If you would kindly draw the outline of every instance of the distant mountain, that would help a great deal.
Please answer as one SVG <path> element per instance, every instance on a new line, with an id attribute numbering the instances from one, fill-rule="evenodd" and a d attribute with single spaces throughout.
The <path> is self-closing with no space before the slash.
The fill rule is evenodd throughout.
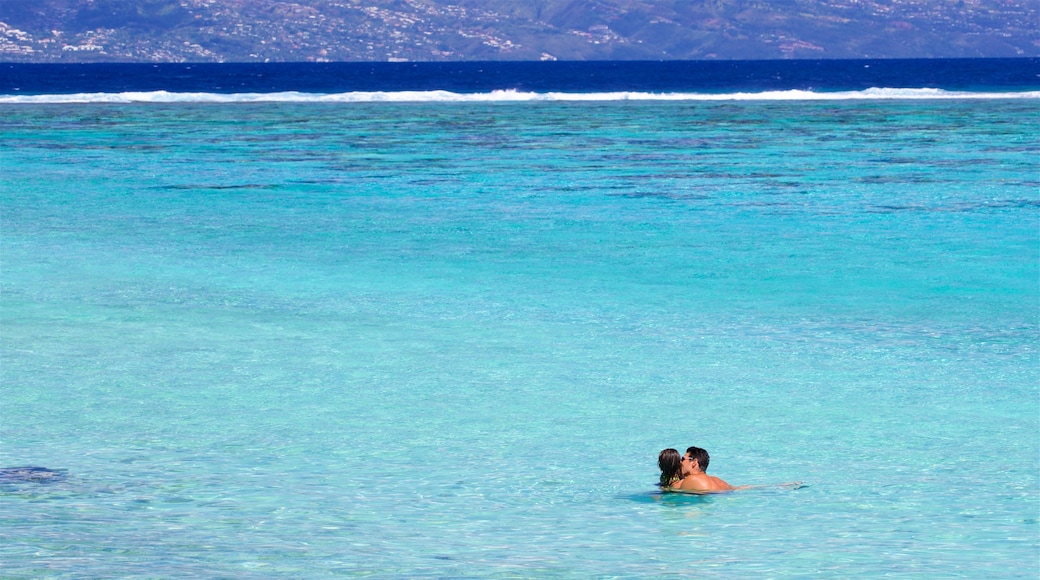
<path id="1" fill-rule="evenodd" d="M 0 62 L 353 61 L 420 60 L 766 59 L 795 58 L 1008 57 L 1040 55 L 1040 0 L 299 0 L 295 2 L 272 0 L 0 0 Z"/>

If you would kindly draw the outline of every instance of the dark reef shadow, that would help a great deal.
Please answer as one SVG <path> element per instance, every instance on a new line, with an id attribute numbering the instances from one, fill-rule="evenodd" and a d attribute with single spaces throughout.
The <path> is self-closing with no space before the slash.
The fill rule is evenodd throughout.
<path id="1" fill-rule="evenodd" d="M 43 467 L 33 466 L 25 466 L 23 467 L 16 467 L 0 468 L 0 484 L 9 484 L 28 483 L 45 484 L 58 482 L 66 480 L 67 475 L 67 470 L 63 469 L 51 469 Z"/>

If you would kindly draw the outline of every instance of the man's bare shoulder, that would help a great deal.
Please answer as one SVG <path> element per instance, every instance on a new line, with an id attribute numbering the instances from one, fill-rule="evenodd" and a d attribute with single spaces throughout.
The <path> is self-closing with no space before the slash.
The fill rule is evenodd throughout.
<path id="1" fill-rule="evenodd" d="M 717 477 L 712 476 L 708 476 L 712 481 L 714 489 L 722 491 L 733 490 L 735 488 L 723 480 Z"/>
<path id="2" fill-rule="evenodd" d="M 681 491 L 708 493 L 733 490 L 734 488 L 726 482 L 719 478 L 702 473 L 689 475 L 677 484 L 674 489 Z"/>

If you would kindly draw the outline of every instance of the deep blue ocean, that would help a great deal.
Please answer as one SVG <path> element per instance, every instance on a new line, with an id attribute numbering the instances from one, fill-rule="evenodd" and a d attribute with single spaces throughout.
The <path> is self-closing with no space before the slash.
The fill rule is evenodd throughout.
<path id="1" fill-rule="evenodd" d="M 1037 578 L 1040 564 L 1040 59 L 874 61 L 0 65 L 0 576 L 4 577 L 745 578 Z M 694 445 L 711 452 L 709 474 L 757 488 L 712 496 L 663 495 L 656 486 L 658 451 Z"/>
<path id="2" fill-rule="evenodd" d="M 1015 92 L 1040 90 L 1040 58 L 1014 59 L 812 60 L 745 61 L 551 62 L 324 63 L 216 64 L 211 63 L 163 64 L 0 64 L 0 95 L 32 95 L 168 91 L 174 93 L 285 93 L 333 94 L 359 92 L 418 92 L 441 91 L 468 94 L 502 91 L 581 94 L 614 93 L 705 93 L 711 95 L 793 90 L 822 92 L 859 91 L 872 88 L 895 89 L 942 89 L 948 91 Z"/>

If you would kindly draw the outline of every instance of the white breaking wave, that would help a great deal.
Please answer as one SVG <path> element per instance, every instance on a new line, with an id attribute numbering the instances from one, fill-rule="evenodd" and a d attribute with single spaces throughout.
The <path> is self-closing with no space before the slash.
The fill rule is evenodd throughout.
<path id="1" fill-rule="evenodd" d="M 1004 92 L 966 92 L 927 88 L 871 88 L 858 91 L 822 92 L 795 90 L 726 93 L 722 94 L 695 93 L 605 92 L 600 93 L 524 92 L 513 90 L 499 90 L 483 93 L 457 93 L 446 91 L 349 92 L 331 94 L 288 92 L 223 94 L 218 93 L 153 91 L 149 92 L 92 93 L 31 95 L 0 95 L 0 104 L 20 103 L 31 104 L 121 103 L 364 103 L 387 102 L 412 103 L 431 102 L 462 103 L 485 102 L 676 101 L 810 101 L 871 100 L 958 99 L 1040 99 L 1040 91 Z"/>

